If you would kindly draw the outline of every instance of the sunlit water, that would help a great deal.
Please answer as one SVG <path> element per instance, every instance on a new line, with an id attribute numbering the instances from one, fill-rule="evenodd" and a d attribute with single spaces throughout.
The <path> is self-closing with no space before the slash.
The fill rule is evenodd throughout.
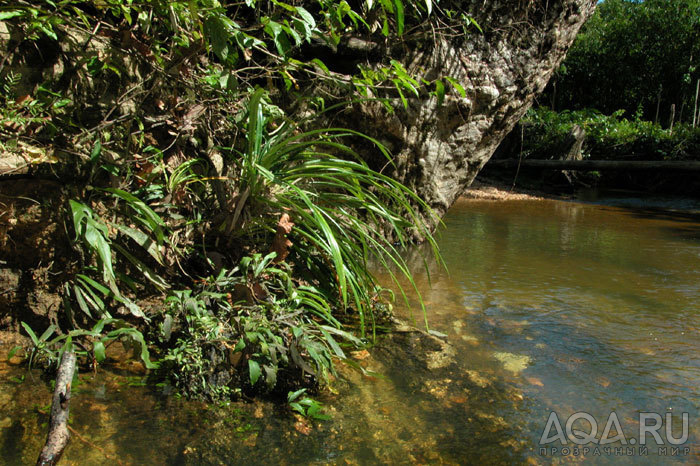
<path id="1" fill-rule="evenodd" d="M 232 404 L 227 407 L 210 407 L 162 395 L 156 387 L 134 387 L 142 378 L 123 364 L 83 376 L 71 404 L 72 425 L 76 432 L 65 454 L 65 464 L 301 464 L 306 463 L 385 464 L 550 464 L 569 463 L 606 464 L 691 464 L 700 462 L 698 440 L 700 430 L 700 217 L 694 204 L 617 198 L 609 204 L 551 201 L 459 201 L 448 213 L 439 240 L 449 273 L 435 265 L 428 265 L 432 287 L 418 255 L 413 263 L 432 329 L 447 335 L 454 352 L 415 332 L 381 339 L 370 354 L 355 354 L 358 363 L 378 376 L 345 369 L 334 385 L 337 393 L 320 396 L 333 420 L 305 424 L 289 415 L 284 405 L 265 402 Z M 48 385 L 15 365 L 0 365 L 0 463 L 32 464 L 45 437 L 45 407 L 51 399 Z M 598 425 L 597 439 L 613 411 L 632 450 L 619 451 L 621 441 L 602 446 L 558 443 L 539 445 L 548 417 L 555 412 L 564 430 L 567 418 L 577 412 L 589 413 Z M 667 451 L 660 450 L 649 433 L 646 454 L 639 455 L 639 412 L 671 413 L 674 437 L 681 437 L 681 413 L 689 414 L 689 438 L 675 455 L 663 429 L 659 431 Z M 584 421 L 577 421 L 573 429 L 590 433 L 591 427 Z M 397 303 L 397 312 L 410 319 L 408 311 Z M 414 304 L 415 321 L 419 325 L 423 318 Z"/>

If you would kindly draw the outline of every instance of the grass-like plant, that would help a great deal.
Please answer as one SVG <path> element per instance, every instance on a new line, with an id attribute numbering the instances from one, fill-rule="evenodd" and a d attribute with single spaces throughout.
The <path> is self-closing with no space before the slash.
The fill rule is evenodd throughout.
<path id="1" fill-rule="evenodd" d="M 403 275 L 419 295 L 408 266 L 401 256 L 401 248 L 407 245 L 412 230 L 429 241 L 438 259 L 439 254 L 429 228 L 414 208 L 433 215 L 429 207 L 414 193 L 398 182 L 370 168 L 349 144 L 351 138 L 381 152 L 391 162 L 390 154 L 380 142 L 363 134 L 344 128 L 331 128 L 302 131 L 300 125 L 287 121 L 271 133 L 266 132 L 268 121 L 263 111 L 264 89 L 259 89 L 252 94 L 248 105 L 247 146 L 245 151 L 235 152 L 238 165 L 239 196 L 227 230 L 235 236 L 250 236 L 254 230 L 275 231 L 275 225 L 280 215 L 287 212 L 294 226 L 288 236 L 293 243 L 291 261 L 312 282 L 322 285 L 332 282 L 334 289 L 326 288 L 327 293 L 336 295 L 338 308 L 357 310 L 362 336 L 373 321 L 373 304 L 378 288 L 376 279 L 369 269 L 369 258 L 385 267 L 404 296 L 398 276 Z"/>

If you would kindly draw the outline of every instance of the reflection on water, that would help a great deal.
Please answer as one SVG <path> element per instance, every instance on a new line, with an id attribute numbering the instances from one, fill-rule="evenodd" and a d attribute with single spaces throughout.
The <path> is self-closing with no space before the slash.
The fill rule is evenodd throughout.
<path id="1" fill-rule="evenodd" d="M 334 386 L 338 393 L 322 396 L 333 417 L 332 421 L 305 423 L 285 414 L 284 406 L 261 402 L 212 408 L 159 395 L 154 387 L 129 387 L 141 379 L 119 371 L 85 375 L 72 404 L 73 426 L 81 437 L 74 437 L 66 452 L 66 464 L 102 464 L 118 460 L 126 464 L 374 463 L 489 464 L 525 463 L 658 464 L 697 463 L 700 412 L 700 219 L 692 209 L 679 211 L 649 209 L 649 204 L 620 206 L 554 201 L 459 201 L 449 212 L 439 241 L 450 273 L 429 264 L 431 287 L 421 261 L 415 258 L 417 281 L 426 301 L 431 328 L 447 335 L 451 346 L 410 331 L 382 339 L 370 354 L 357 353 L 357 362 L 377 376 L 344 369 Z M 649 445 L 649 456 L 551 456 L 541 457 L 538 442 L 551 411 L 555 411 L 563 423 L 574 412 L 589 412 L 598 422 L 598 437 L 613 410 L 627 438 L 637 440 L 639 412 L 674 413 L 674 436 L 680 436 L 680 412 L 690 413 L 690 455 L 659 454 L 655 444 Z M 0 365 L 0 454 L 7 464 L 30 464 L 44 439 L 46 416 L 40 413 L 51 398 L 46 384 L 28 378 L 21 384 L 9 379 L 26 374 L 19 368 Z M 576 428 L 591 430 L 586 424 L 575 424 Z"/>

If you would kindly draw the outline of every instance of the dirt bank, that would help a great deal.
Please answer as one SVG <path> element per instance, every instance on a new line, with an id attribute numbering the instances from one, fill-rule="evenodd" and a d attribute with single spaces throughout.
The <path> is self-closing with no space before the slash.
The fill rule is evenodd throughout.
<path id="1" fill-rule="evenodd" d="M 470 187 L 461 196 L 467 199 L 500 201 L 505 200 L 532 200 L 555 199 L 563 199 L 567 196 L 553 194 L 535 190 L 522 188 L 510 185 L 492 178 L 481 178 L 474 181 Z"/>

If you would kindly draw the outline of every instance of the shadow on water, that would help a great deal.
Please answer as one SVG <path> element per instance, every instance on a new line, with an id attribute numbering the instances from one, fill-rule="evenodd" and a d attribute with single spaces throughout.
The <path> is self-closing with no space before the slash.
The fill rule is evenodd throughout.
<path id="1" fill-rule="evenodd" d="M 700 200 L 675 197 L 663 197 L 647 195 L 640 193 L 632 193 L 598 192 L 594 190 L 579 192 L 578 200 L 600 205 L 618 207 L 626 210 L 627 214 L 635 218 L 650 220 L 661 225 L 660 228 L 664 229 L 673 235 L 683 239 L 698 241 L 700 237 Z M 630 193 L 636 196 L 630 198 Z"/>
<path id="2" fill-rule="evenodd" d="M 675 237 L 686 240 L 692 240 L 700 243 L 700 212 L 688 212 L 670 211 L 659 209 L 644 209 L 634 208 L 630 210 L 629 215 L 642 219 L 652 220 L 667 223 L 670 225 L 661 225 L 660 227 Z"/>

